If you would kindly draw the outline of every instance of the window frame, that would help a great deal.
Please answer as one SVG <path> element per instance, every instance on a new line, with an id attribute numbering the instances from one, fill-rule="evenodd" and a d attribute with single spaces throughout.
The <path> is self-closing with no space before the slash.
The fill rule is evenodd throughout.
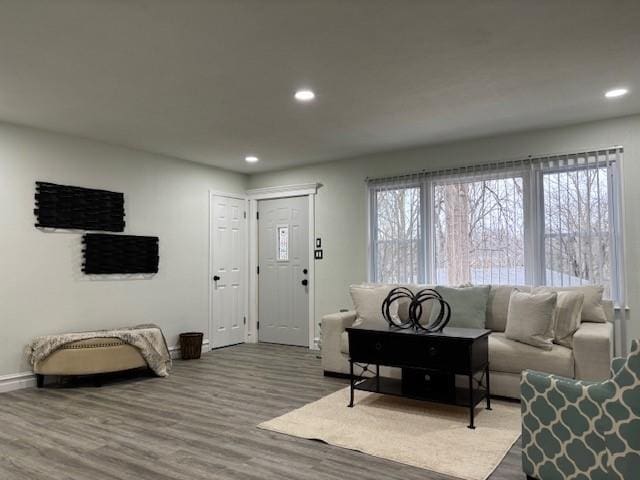
<path id="1" fill-rule="evenodd" d="M 396 184 L 392 183 L 372 186 L 368 189 L 369 225 L 368 231 L 369 241 L 369 272 L 368 277 L 370 282 L 377 283 L 381 283 L 378 277 L 377 261 L 378 257 L 378 246 L 377 235 L 378 221 L 377 192 L 384 191 L 397 190 L 407 188 L 415 188 L 419 189 L 420 206 L 419 210 L 420 214 L 420 238 L 418 244 L 418 283 L 425 283 L 426 275 L 425 235 L 427 234 L 425 217 L 427 213 L 424 207 L 425 193 L 425 183 L 422 179 L 417 181 L 409 181 Z"/>
<path id="2" fill-rule="evenodd" d="M 430 174 L 426 172 L 422 178 L 412 178 L 403 183 L 390 179 L 388 183 L 382 181 L 369 185 L 368 191 L 369 281 L 379 283 L 376 261 L 377 257 L 377 192 L 402 188 L 421 188 L 420 200 L 421 238 L 418 260 L 419 283 L 435 284 L 437 278 L 434 243 L 436 226 L 434 222 L 434 198 L 435 186 L 469 181 L 492 180 L 503 178 L 522 178 L 523 199 L 524 257 L 524 276 L 526 285 L 546 285 L 546 277 L 544 182 L 544 176 L 550 174 L 605 167 L 607 171 L 607 200 L 609 207 L 609 223 L 611 275 L 610 291 L 612 299 L 621 300 L 624 294 L 621 290 L 623 282 L 623 234 L 621 221 L 622 207 L 620 166 L 621 158 L 619 154 L 612 157 L 607 154 L 605 160 L 592 163 L 568 165 L 563 164 L 542 166 L 539 162 L 527 164 L 518 162 L 498 168 L 488 169 L 485 174 L 471 168 L 458 171 Z"/>

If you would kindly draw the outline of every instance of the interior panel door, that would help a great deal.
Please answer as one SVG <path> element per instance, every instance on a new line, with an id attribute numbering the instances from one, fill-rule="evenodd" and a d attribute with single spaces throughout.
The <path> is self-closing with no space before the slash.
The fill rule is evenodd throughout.
<path id="1" fill-rule="evenodd" d="M 211 295 L 211 336 L 210 340 L 211 348 L 217 348 L 245 342 L 245 279 L 246 239 L 245 200 L 217 195 L 212 195 L 211 224 L 212 251 L 211 260 L 212 264 L 210 269 L 212 277 L 210 281 Z"/>

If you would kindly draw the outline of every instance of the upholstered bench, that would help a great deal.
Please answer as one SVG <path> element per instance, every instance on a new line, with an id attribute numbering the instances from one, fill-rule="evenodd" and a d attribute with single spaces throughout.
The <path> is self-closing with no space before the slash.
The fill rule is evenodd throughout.
<path id="1" fill-rule="evenodd" d="M 38 363 L 34 370 L 36 376 L 38 389 L 44 385 L 44 379 L 46 375 L 65 376 L 90 375 L 116 372 L 147 367 L 147 363 L 138 349 L 118 338 L 97 337 L 68 343 L 52 353 Z"/>

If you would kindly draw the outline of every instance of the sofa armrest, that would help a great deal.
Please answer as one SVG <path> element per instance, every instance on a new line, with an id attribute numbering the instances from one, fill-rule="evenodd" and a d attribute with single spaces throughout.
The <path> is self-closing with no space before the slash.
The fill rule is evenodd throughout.
<path id="1" fill-rule="evenodd" d="M 323 316 L 321 320 L 321 325 L 322 345 L 340 344 L 340 338 L 345 329 L 353 325 L 356 319 L 356 311 L 348 311 L 344 312 L 334 313 Z"/>
<path id="2" fill-rule="evenodd" d="M 606 379 L 610 377 L 611 362 L 613 354 L 613 324 L 609 322 L 603 323 L 594 323 L 586 322 L 581 324 L 573 338 L 573 344 L 576 378 L 580 379 L 597 381 Z"/>
<path id="3" fill-rule="evenodd" d="M 347 371 L 345 359 L 341 351 L 341 338 L 346 328 L 352 326 L 356 319 L 356 311 L 349 311 L 324 315 L 321 320 L 321 335 L 322 365 L 325 372 L 344 373 Z"/>

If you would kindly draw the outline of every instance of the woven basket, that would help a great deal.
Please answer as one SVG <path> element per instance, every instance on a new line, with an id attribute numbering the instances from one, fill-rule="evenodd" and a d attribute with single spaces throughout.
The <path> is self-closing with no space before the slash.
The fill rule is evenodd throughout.
<path id="1" fill-rule="evenodd" d="M 179 334 L 181 358 L 186 360 L 189 359 L 199 359 L 201 356 L 203 333 L 199 332 L 188 332 Z"/>

